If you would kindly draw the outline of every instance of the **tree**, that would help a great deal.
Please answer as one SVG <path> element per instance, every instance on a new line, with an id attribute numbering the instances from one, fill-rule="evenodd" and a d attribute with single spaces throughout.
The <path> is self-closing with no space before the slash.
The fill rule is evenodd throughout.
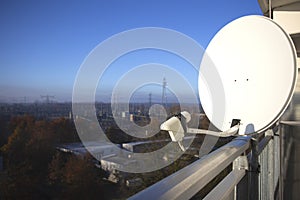
<path id="1" fill-rule="evenodd" d="M 45 190 L 45 182 L 48 169 L 48 164 L 51 159 L 54 152 L 54 148 L 52 136 L 47 128 L 48 127 L 48 123 L 44 121 L 37 121 L 33 118 L 28 116 L 11 119 L 10 128 L 14 128 L 13 132 L 8 139 L 8 143 L 1 148 L 5 158 L 7 178 L 1 181 L 1 190 L 5 191 L 5 198 L 11 199 L 20 198 L 30 199 L 35 198 L 47 197 L 47 193 Z"/>
<path id="2" fill-rule="evenodd" d="M 49 179 L 51 183 L 53 188 L 57 188 L 54 190 L 59 192 L 54 197 L 58 198 L 69 199 L 99 199 L 100 196 L 102 200 L 103 199 L 108 198 L 106 193 L 108 185 L 102 181 L 103 175 L 101 173 L 101 169 L 96 168 L 93 163 L 90 156 L 79 157 L 74 155 L 69 155 L 69 158 L 65 160 L 63 156 L 58 153 L 54 156 L 52 161 L 49 167 Z"/>
<path id="3" fill-rule="evenodd" d="M 79 142 L 80 140 L 77 134 L 74 123 L 72 120 L 67 119 L 63 118 L 58 118 L 60 119 L 55 119 L 52 121 L 50 123 L 49 127 L 52 133 L 55 134 L 56 142 L 57 143 L 64 143 L 75 142 Z"/>
<path id="4" fill-rule="evenodd" d="M 12 169 L 16 168 L 19 164 L 23 163 L 24 158 L 26 157 L 25 154 L 25 148 L 26 144 L 29 140 L 30 136 L 30 133 L 33 129 L 34 123 L 34 119 L 30 117 L 26 116 L 27 117 L 20 118 L 20 117 L 12 119 L 10 126 L 11 130 L 13 127 L 13 133 L 9 136 L 8 141 L 8 143 L 4 145 L 1 149 L 5 157 L 7 168 L 8 169 Z"/>
<path id="5" fill-rule="evenodd" d="M 73 155 L 56 153 L 55 147 L 60 142 L 73 141 L 75 128 L 72 122 L 62 118 L 51 121 L 39 120 L 35 120 L 33 117 L 25 116 L 13 118 L 11 121 L 8 128 L 12 133 L 9 137 L 6 144 L 1 148 L 4 158 L 6 166 L 5 172 L 0 174 L 0 198 L 7 199 L 93 199 L 97 199 L 105 197 L 109 200 L 113 193 L 106 197 L 108 188 L 115 188 L 108 184 L 102 181 L 103 176 L 101 169 L 96 168 L 90 156 L 80 157 Z"/>
<path id="6" fill-rule="evenodd" d="M 63 176 L 63 171 L 65 160 L 62 154 L 63 153 L 58 152 L 54 155 L 52 160 L 49 165 L 49 174 L 48 176 L 50 185 L 54 185 L 59 186 L 62 184 Z"/>
<path id="7" fill-rule="evenodd" d="M 0 117 L 0 148 L 5 144 L 7 143 L 8 135 L 8 130 L 7 132 L 8 124 L 7 119 L 5 117 L 1 116 Z"/>

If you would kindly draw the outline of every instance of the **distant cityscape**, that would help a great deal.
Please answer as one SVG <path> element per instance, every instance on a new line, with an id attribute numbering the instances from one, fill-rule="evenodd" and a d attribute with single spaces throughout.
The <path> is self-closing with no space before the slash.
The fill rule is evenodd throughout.
<path id="1" fill-rule="evenodd" d="M 40 123 L 45 124 L 44 129 L 50 129 L 48 134 L 51 135 L 45 142 L 52 141 L 47 153 L 41 154 L 40 156 L 49 158 L 45 164 L 51 166 L 51 170 L 45 171 L 51 177 L 44 180 L 49 184 L 55 182 L 55 187 L 64 188 L 69 188 L 68 184 L 58 184 L 63 177 L 56 177 L 57 167 L 63 165 L 55 163 L 57 159 L 66 165 L 74 159 L 84 160 L 85 164 L 95 166 L 88 171 L 102 172 L 97 179 L 102 183 L 99 185 L 113 184 L 108 187 L 108 191 L 117 189 L 119 193 L 107 192 L 107 199 L 129 196 L 198 159 L 200 147 L 204 137 L 200 135 L 184 137 L 184 143 L 193 141 L 189 147 L 180 158 L 170 165 L 167 163 L 175 157 L 175 152 L 167 152 L 159 158 L 159 162 L 166 163 L 167 167 L 156 171 L 145 174 L 123 172 L 122 168 L 132 165 L 144 168 L 152 164 L 153 160 L 149 159 L 145 159 L 143 163 L 138 163 L 130 156 L 135 153 L 145 153 L 154 151 L 162 148 L 166 145 L 171 142 L 169 134 L 163 131 L 159 131 L 160 123 L 155 124 L 157 131 L 156 135 L 146 138 L 139 138 L 126 134 L 133 131 L 130 126 L 126 126 L 126 130 L 120 128 L 118 122 L 126 125 L 128 122 L 133 123 L 141 127 L 146 126 L 152 120 L 159 122 L 158 118 L 166 118 L 179 113 L 183 110 L 187 110 L 191 113 L 200 117 L 193 117 L 191 124 L 195 124 L 197 129 L 197 127 L 208 128 L 209 123 L 202 110 L 199 104 L 181 103 L 177 102 L 174 97 L 167 89 L 167 82 L 165 78 L 162 81 L 162 89 L 161 94 L 155 94 L 156 98 L 153 98 L 154 94 L 150 93 L 137 100 L 136 96 L 131 99 L 129 103 L 117 103 L 115 98 L 112 103 L 99 102 L 89 103 L 56 102 L 54 95 L 41 95 L 39 100 L 32 102 L 28 101 L 26 97 L 14 99 L 14 101 L 0 103 L 0 125 L 4 134 L 0 139 L 0 143 L 2 151 L 0 155 L 0 166 L 3 176 L 7 176 L 8 180 L 4 179 L 2 183 L 6 185 L 10 178 L 9 172 L 9 168 L 20 167 L 18 162 L 22 162 L 22 159 L 15 164 L 11 166 L 12 155 L 17 155 L 18 151 L 15 152 L 11 149 L 17 136 L 15 136 L 20 128 L 32 132 L 39 128 Z M 105 134 L 110 141 L 95 141 L 91 140 L 83 144 L 75 127 L 75 123 L 81 123 L 86 120 L 90 120 L 91 115 L 96 115 L 98 123 Z M 17 137 L 23 137 L 24 145 L 28 145 L 26 142 L 29 136 L 23 136 L 21 135 Z M 36 122 L 28 127 L 24 127 L 20 124 L 30 124 L 32 120 Z M 117 157 L 124 152 L 129 155 L 126 158 Z M 72 106 L 77 107 L 77 113 L 73 113 Z M 87 127 L 83 132 L 88 132 L 91 127 Z M 95 107 L 94 111 L 90 110 L 91 105 Z M 12 126 L 16 126 L 14 130 L 10 130 Z M 39 152 L 44 152 L 43 147 Z M 24 175 L 20 174 L 16 178 Z M 16 119 L 19 123 L 15 124 Z M 68 170 L 63 173 L 69 173 Z M 33 174 L 31 178 L 36 177 Z M 24 187 L 21 183 L 20 187 Z M 52 129 L 53 126 L 57 128 Z M 32 135 L 33 138 L 37 136 Z"/>
<path id="2" fill-rule="evenodd" d="M 119 113 L 113 111 L 110 103 L 103 103 L 99 102 L 95 103 L 96 115 L 101 128 L 113 143 L 100 142 L 90 141 L 83 146 L 78 136 L 74 125 L 74 121 L 83 119 L 90 114 L 84 108 L 85 104 L 82 104 L 83 111 L 81 116 L 73 116 L 72 111 L 72 103 L 59 103 L 51 101 L 50 96 L 46 96 L 43 103 L 0 103 L 0 120 L 3 134 L 1 139 L 2 151 L 0 155 L 0 168 L 4 174 L 7 173 L 10 161 L 11 157 L 8 157 L 7 150 L 9 144 L 16 133 L 17 127 L 12 133 L 10 127 L 13 125 L 15 120 L 28 120 L 31 116 L 38 124 L 44 121 L 48 123 L 59 123 L 57 128 L 49 134 L 57 135 L 64 130 L 69 130 L 62 135 L 55 139 L 57 142 L 52 143 L 56 153 L 50 155 L 61 154 L 67 160 L 74 156 L 79 158 L 87 155 L 93 153 L 94 158 L 87 162 L 93 163 L 94 167 L 104 173 L 100 178 L 105 182 L 106 181 L 117 185 L 109 187 L 112 188 L 118 187 L 123 188 L 119 195 L 126 196 L 131 195 L 145 187 L 152 184 L 171 173 L 185 166 L 198 159 L 199 150 L 204 136 L 197 136 L 187 151 L 175 162 L 161 171 L 157 171 L 150 173 L 146 176 L 143 174 L 136 174 L 126 173 L 119 170 L 123 165 L 130 164 L 134 164 L 135 161 L 130 159 L 126 160 L 118 158 L 115 145 L 120 149 L 118 151 L 124 150 L 130 153 L 136 153 L 147 152 L 162 148 L 171 141 L 167 132 L 160 131 L 155 135 L 145 139 L 132 137 L 121 130 L 116 123 L 115 119 L 125 120 L 129 120 L 141 126 L 147 125 L 150 121 L 149 108 L 156 103 L 149 98 L 149 102 L 145 103 L 130 103 L 127 110 L 121 109 Z M 199 109 L 198 105 L 173 103 L 164 102 L 164 107 L 167 113 L 166 117 L 178 113 L 183 109 L 194 110 L 195 114 Z M 205 115 L 201 115 L 199 127 L 207 128 L 209 123 Z M 173 157 L 170 153 L 161 158 L 166 162 Z M 118 104 L 119 107 L 125 107 L 125 104 Z M 93 149 L 93 152 L 89 152 L 86 149 Z M 47 162 L 55 162 L 51 159 Z M 161 174 L 163 172 L 164 175 L 158 175 L 157 173 Z M 71 128 L 66 129 L 66 125 Z M 108 199 L 114 197 L 110 195 Z M 19 127 L 19 124 L 13 126 Z M 187 136 L 186 140 L 190 140 Z M 151 164 L 151 159 L 148 163 Z"/>

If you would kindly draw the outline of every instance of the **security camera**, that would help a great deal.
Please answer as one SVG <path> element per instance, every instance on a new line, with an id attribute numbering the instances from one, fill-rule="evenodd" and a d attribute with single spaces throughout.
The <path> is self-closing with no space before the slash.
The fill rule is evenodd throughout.
<path id="1" fill-rule="evenodd" d="M 182 143 L 183 137 L 184 139 L 185 134 L 189 133 L 194 134 L 204 134 L 211 135 L 219 137 L 226 137 L 233 136 L 238 134 L 239 127 L 239 123 L 229 129 L 229 130 L 221 132 L 208 130 L 201 129 L 189 128 L 188 129 L 187 124 L 191 119 L 191 114 L 186 111 L 184 111 L 180 113 L 175 115 L 163 123 L 161 124 L 160 129 L 168 132 L 173 142 L 177 142 L 182 150 L 185 151 L 185 149 Z"/>

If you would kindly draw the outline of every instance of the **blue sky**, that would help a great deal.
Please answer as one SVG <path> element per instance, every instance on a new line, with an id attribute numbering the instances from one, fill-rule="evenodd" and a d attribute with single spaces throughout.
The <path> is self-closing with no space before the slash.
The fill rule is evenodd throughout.
<path id="1" fill-rule="evenodd" d="M 80 66 L 90 51 L 103 41 L 113 35 L 129 29 L 144 27 L 162 27 L 176 30 L 187 35 L 195 40 L 205 48 L 210 40 L 219 29 L 229 22 L 241 16 L 252 14 L 262 15 L 257 0 L 242 1 L 238 0 L 219 0 L 215 1 L 207 0 L 191 0 L 187 1 L 179 0 L 109 0 L 95 1 L 47 0 L 41 1 L 1 0 L 0 6 L 0 101 L 16 101 L 27 95 L 28 101 L 40 100 L 40 95 L 55 95 L 57 101 L 71 101 L 73 84 Z M 108 86 L 114 82 L 104 81 Z M 114 74 L 114 68 L 109 73 Z"/>

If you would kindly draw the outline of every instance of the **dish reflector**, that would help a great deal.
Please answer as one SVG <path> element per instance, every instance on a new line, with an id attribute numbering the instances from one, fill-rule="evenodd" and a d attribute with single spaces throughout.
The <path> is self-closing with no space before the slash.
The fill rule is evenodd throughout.
<path id="1" fill-rule="evenodd" d="M 281 116 L 287 107 L 293 94 L 297 77 L 296 52 L 292 41 L 289 36 L 280 26 L 270 19 L 262 16 L 245 16 L 231 22 L 221 29 L 210 42 L 201 63 L 198 84 L 200 99 L 201 103 L 206 114 L 213 124 L 222 131 L 229 130 L 233 119 L 241 119 L 240 134 L 258 132 L 264 131 L 277 121 Z M 211 61 L 220 76 L 225 95 L 224 99 L 212 99 L 216 90 L 210 83 L 214 81 L 206 79 L 213 79 L 213 75 L 205 77 L 200 74 L 204 71 L 208 71 L 211 66 Z M 212 109 L 217 106 L 212 104 L 212 102 L 225 106 L 224 120 L 214 120 L 213 115 L 219 111 Z"/>

